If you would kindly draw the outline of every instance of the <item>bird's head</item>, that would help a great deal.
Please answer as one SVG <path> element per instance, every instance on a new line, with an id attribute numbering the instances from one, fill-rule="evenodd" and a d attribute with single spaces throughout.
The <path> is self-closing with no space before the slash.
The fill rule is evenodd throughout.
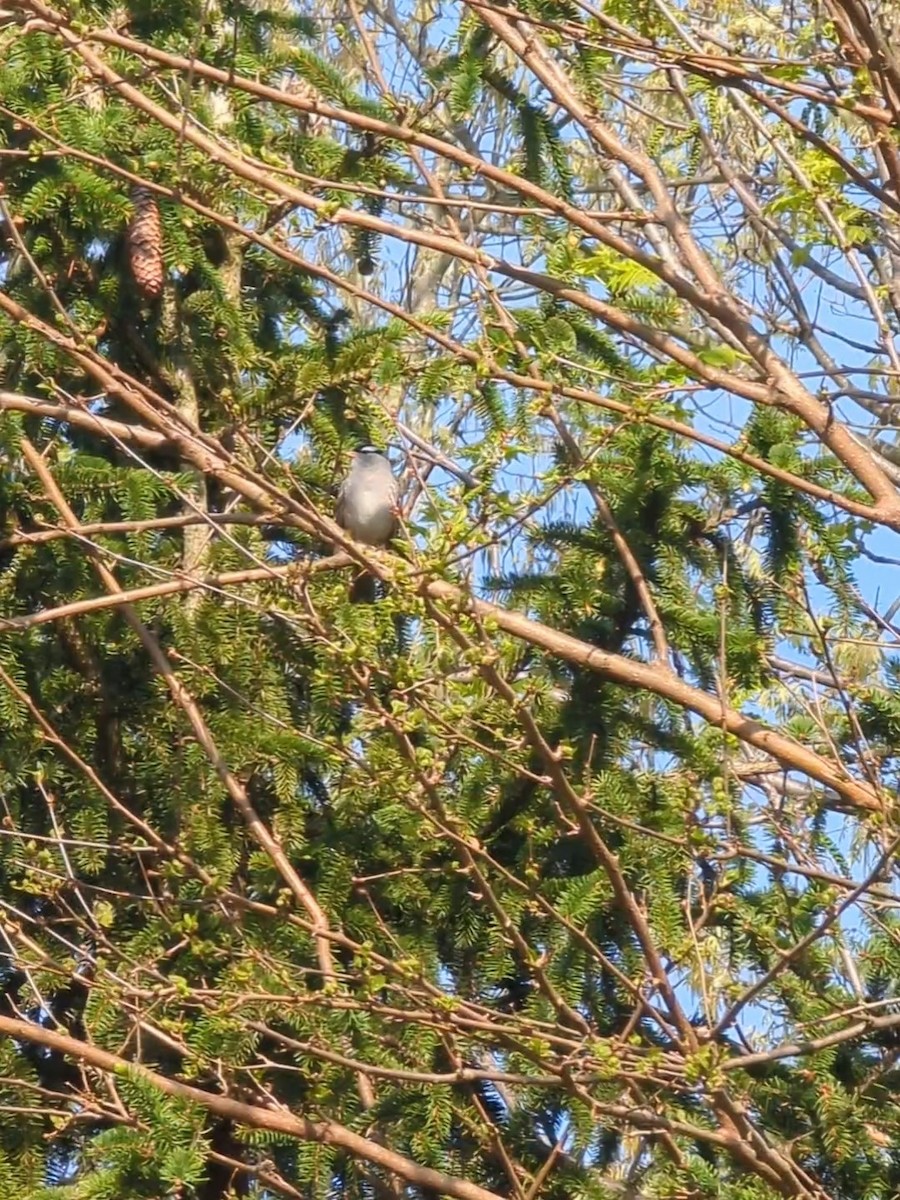
<path id="1" fill-rule="evenodd" d="M 386 453 L 375 446 L 370 444 L 362 444 L 353 451 L 353 464 L 364 469 L 382 465 L 387 461 Z"/>

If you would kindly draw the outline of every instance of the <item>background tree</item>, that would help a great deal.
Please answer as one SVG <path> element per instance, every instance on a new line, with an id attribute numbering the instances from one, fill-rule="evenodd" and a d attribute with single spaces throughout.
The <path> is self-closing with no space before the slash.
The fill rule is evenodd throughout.
<path id="1" fill-rule="evenodd" d="M 833 1 L 781 11 L 747 4 L 484 2 L 148 5 L 8 0 L 0 16 L 0 597 L 0 1178 L 5 1194 L 63 1199 L 250 1196 L 552 1200 L 617 1197 L 893 1197 L 900 1186 L 898 1051 L 896 580 L 900 288 L 897 8 Z M 351 445 L 393 442 L 404 489 L 402 545 L 381 554 L 349 543 L 329 517 Z M 348 579 L 364 563 L 385 581 L 376 605 L 348 604 Z"/>

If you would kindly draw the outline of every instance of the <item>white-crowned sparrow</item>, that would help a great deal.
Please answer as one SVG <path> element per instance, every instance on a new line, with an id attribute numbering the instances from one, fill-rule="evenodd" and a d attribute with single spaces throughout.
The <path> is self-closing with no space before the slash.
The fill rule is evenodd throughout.
<path id="1" fill-rule="evenodd" d="M 350 469 L 340 488 L 334 518 L 356 541 L 372 546 L 385 546 L 391 539 L 397 530 L 397 514 L 398 486 L 388 458 L 372 445 L 364 445 L 353 453 Z M 354 602 L 375 600 L 375 579 L 365 571 L 358 573 L 351 587 L 350 597 Z"/>

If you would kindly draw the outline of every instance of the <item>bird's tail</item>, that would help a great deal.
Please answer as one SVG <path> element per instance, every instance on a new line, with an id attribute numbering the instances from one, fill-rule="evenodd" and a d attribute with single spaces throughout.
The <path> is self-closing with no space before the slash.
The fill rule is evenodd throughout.
<path id="1" fill-rule="evenodd" d="M 376 578 L 370 573 L 364 570 L 357 574 L 350 585 L 349 598 L 351 603 L 374 603 L 377 597 Z"/>

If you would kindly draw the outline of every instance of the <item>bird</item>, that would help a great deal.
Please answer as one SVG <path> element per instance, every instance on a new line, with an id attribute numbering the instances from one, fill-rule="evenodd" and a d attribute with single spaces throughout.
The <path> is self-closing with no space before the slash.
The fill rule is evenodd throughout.
<path id="1" fill-rule="evenodd" d="M 375 547 L 385 546 L 395 535 L 398 523 L 396 508 L 398 497 L 398 485 L 388 458 L 375 446 L 363 445 L 354 451 L 349 471 L 340 487 L 335 512 L 335 520 L 356 541 Z M 350 590 L 351 602 L 372 602 L 375 598 L 375 579 L 369 572 L 361 571 L 354 580 Z"/>

